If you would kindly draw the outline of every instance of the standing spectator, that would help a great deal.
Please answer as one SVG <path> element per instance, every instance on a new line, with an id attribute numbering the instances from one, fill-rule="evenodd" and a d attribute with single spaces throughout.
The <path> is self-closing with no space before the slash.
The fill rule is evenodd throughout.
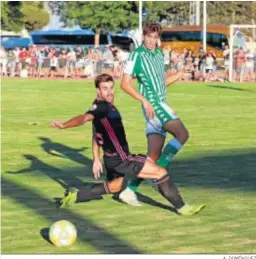
<path id="1" fill-rule="evenodd" d="M 67 54 L 65 49 L 62 49 L 59 56 L 59 61 L 58 65 L 59 63 L 59 68 L 63 71 L 64 69 L 64 77 L 65 79 L 65 74 L 67 67 L 66 69 L 67 63 Z"/>
<path id="2" fill-rule="evenodd" d="M 7 54 L 7 74 L 8 74 L 12 77 L 16 76 L 15 75 L 15 57 L 14 52 L 13 50 L 9 50 Z"/>
<path id="3" fill-rule="evenodd" d="M 254 77 L 256 82 L 256 50 L 255 48 L 254 55 L 254 59 L 253 57 L 254 63 Z"/>
<path id="4" fill-rule="evenodd" d="M 197 72 L 199 71 L 199 58 L 200 57 L 196 56 L 195 55 L 193 64 L 194 66 L 194 71 Z"/>
<path id="5" fill-rule="evenodd" d="M 205 66 L 206 54 L 203 49 L 204 48 L 200 48 L 199 51 L 198 58 L 199 56 L 199 69 L 202 74 L 206 73 L 205 72 Z"/>
<path id="6" fill-rule="evenodd" d="M 81 76 L 81 70 L 84 66 L 84 53 L 81 47 L 79 46 L 78 45 L 76 52 L 76 56 L 75 71 L 75 77 L 80 76 Z"/>
<path id="7" fill-rule="evenodd" d="M 111 49 L 110 51 L 110 46 L 108 46 L 110 45 L 106 46 L 103 52 L 102 58 L 103 62 L 103 68 L 106 69 L 111 70 L 113 73 L 113 55 Z"/>
<path id="8" fill-rule="evenodd" d="M 76 60 L 76 54 L 73 48 L 70 48 L 70 50 L 67 55 L 67 70 L 65 74 L 65 78 L 69 76 L 69 72 L 72 78 L 74 75 L 74 71 Z"/>
<path id="9" fill-rule="evenodd" d="M 93 60 L 94 58 L 95 66 L 95 74 L 96 76 L 102 73 L 102 53 L 99 48 L 100 47 L 96 47 L 96 49 L 94 51 Z"/>
<path id="10" fill-rule="evenodd" d="M 241 48 L 243 47 L 239 48 L 236 52 L 234 56 L 235 60 L 235 81 L 242 82 L 243 80 L 243 75 L 245 63 L 245 54 L 243 48 Z"/>
<path id="11" fill-rule="evenodd" d="M 245 76 L 246 80 L 249 80 L 247 81 L 252 82 L 254 78 L 254 55 L 249 51 L 251 50 L 248 50 L 246 55 L 245 72 Z"/>
<path id="12" fill-rule="evenodd" d="M 179 58 L 178 51 L 177 53 L 176 49 L 173 49 L 171 52 L 170 60 L 171 64 L 171 69 L 174 70 L 176 71 L 174 72 L 178 71 L 178 66 Z"/>
<path id="13" fill-rule="evenodd" d="M 16 75 L 20 75 L 21 66 L 19 60 L 20 48 L 18 47 L 16 47 L 14 51 L 13 51 L 15 59 L 15 65 L 13 73 Z"/>
<path id="14" fill-rule="evenodd" d="M 93 51 L 91 47 L 89 47 L 88 50 L 86 57 L 85 66 L 84 72 L 85 76 L 87 76 L 89 78 L 93 78 L 94 76 L 94 70 Z"/>
<path id="15" fill-rule="evenodd" d="M 186 62 L 186 58 L 188 51 L 188 49 L 186 48 L 184 48 L 182 54 L 181 53 L 180 57 L 183 63 L 183 68 L 185 66 Z"/>
<path id="16" fill-rule="evenodd" d="M 210 53 L 214 60 L 213 71 L 214 73 L 217 69 L 217 57 L 214 51 L 212 50 L 208 53 Z"/>
<path id="17" fill-rule="evenodd" d="M 228 45 L 225 45 L 225 48 L 223 52 L 224 63 L 225 73 L 224 79 L 225 81 L 229 81 L 229 65 L 230 51 Z"/>
<path id="18" fill-rule="evenodd" d="M 168 47 L 166 47 L 163 49 L 164 59 L 165 68 L 166 72 L 167 72 L 170 67 L 170 51 Z"/>
<path id="19" fill-rule="evenodd" d="M 49 68 L 50 66 L 50 56 L 49 58 L 50 54 L 51 51 L 48 46 L 45 46 L 43 50 L 44 57 L 43 68 Z"/>
<path id="20" fill-rule="evenodd" d="M 7 54 L 3 46 L 0 46 L 0 61 L 1 75 L 7 75 Z"/>
<path id="21" fill-rule="evenodd" d="M 119 62 L 119 71 L 118 78 L 121 78 L 123 72 L 123 68 L 126 61 L 128 60 L 130 53 L 126 51 L 124 51 L 118 47 L 116 47 L 117 51 L 117 58 Z"/>
<path id="22" fill-rule="evenodd" d="M 55 48 L 54 54 L 58 59 L 61 53 L 61 51 L 59 47 L 57 47 L 58 48 Z"/>
<path id="23" fill-rule="evenodd" d="M 120 69 L 118 55 L 118 50 L 116 46 L 111 46 L 112 55 L 113 55 L 114 66 L 113 70 L 114 78 L 118 79 L 120 74 Z"/>
<path id="24" fill-rule="evenodd" d="M 36 53 L 37 61 L 37 68 L 36 75 L 37 77 L 41 77 L 41 74 L 44 61 L 44 53 L 43 48 L 41 48 L 37 47 Z"/>
<path id="25" fill-rule="evenodd" d="M 37 68 L 38 64 L 37 51 L 37 49 L 35 45 L 31 48 L 30 49 L 30 53 L 29 51 L 30 56 L 30 60 L 29 73 L 32 77 L 36 76 Z"/>
<path id="26" fill-rule="evenodd" d="M 206 57 L 205 64 L 206 72 L 205 79 L 206 83 L 207 81 L 211 81 L 213 77 L 214 65 L 214 58 L 212 53 L 210 52 L 209 52 Z"/>
<path id="27" fill-rule="evenodd" d="M 21 52 L 19 54 L 19 61 L 21 65 L 20 77 L 28 77 L 28 67 L 29 55 L 27 50 L 25 49 L 27 48 L 22 48 Z"/>
<path id="28" fill-rule="evenodd" d="M 49 76 L 52 78 L 56 76 L 57 72 L 58 63 L 58 59 L 56 54 L 55 54 L 51 57 L 50 61 L 50 65 Z"/>
<path id="29" fill-rule="evenodd" d="M 194 57 L 193 52 L 192 50 L 188 50 L 188 51 L 185 57 L 186 66 L 185 67 L 186 70 L 189 74 L 189 78 L 188 78 L 189 80 L 194 79 Z"/>

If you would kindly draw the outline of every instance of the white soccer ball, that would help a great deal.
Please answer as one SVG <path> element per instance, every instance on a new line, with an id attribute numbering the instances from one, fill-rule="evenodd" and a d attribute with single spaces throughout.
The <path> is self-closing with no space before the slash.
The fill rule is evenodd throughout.
<path id="1" fill-rule="evenodd" d="M 51 242 L 58 247 L 63 247 L 72 245 L 75 241 L 77 237 L 77 231 L 75 226 L 70 222 L 66 220 L 60 220 L 51 225 L 49 232 L 49 237 Z"/>

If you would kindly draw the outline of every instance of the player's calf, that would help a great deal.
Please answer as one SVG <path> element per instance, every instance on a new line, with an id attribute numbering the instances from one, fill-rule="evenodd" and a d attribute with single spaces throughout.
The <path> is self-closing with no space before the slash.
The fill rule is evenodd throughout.
<path id="1" fill-rule="evenodd" d="M 73 187 L 72 189 L 67 191 L 65 195 L 60 201 L 60 207 L 67 207 L 72 204 L 80 202 L 84 202 L 99 198 L 103 195 L 117 193 L 121 191 L 124 179 L 122 176 L 111 181 L 103 182 L 105 183 L 98 184 L 92 187 L 87 187 L 80 190 L 74 189 Z"/>

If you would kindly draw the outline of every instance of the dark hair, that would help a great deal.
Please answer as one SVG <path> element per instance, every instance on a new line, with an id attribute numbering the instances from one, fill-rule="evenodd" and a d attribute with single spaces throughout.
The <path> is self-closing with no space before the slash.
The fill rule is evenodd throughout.
<path id="1" fill-rule="evenodd" d="M 98 88 L 99 88 L 100 83 L 105 82 L 114 82 L 113 77 L 111 75 L 107 74 L 101 74 L 96 77 L 94 83 L 95 81 L 95 87 Z"/>
<path id="2" fill-rule="evenodd" d="M 162 28 L 160 24 L 158 22 L 152 21 L 146 21 L 143 25 L 143 35 L 146 35 L 150 33 L 157 32 L 159 35 L 162 31 Z"/>

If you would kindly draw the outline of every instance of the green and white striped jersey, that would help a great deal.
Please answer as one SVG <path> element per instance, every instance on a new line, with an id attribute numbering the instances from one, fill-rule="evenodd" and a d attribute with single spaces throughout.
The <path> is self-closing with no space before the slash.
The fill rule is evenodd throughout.
<path id="1" fill-rule="evenodd" d="M 153 104 L 166 101 L 165 71 L 164 62 L 164 55 L 161 49 L 157 48 L 153 51 L 148 50 L 142 45 L 137 48 L 131 53 L 129 58 L 126 63 L 124 70 L 124 74 L 125 73 L 137 78 L 139 91 L 151 104 Z"/>

